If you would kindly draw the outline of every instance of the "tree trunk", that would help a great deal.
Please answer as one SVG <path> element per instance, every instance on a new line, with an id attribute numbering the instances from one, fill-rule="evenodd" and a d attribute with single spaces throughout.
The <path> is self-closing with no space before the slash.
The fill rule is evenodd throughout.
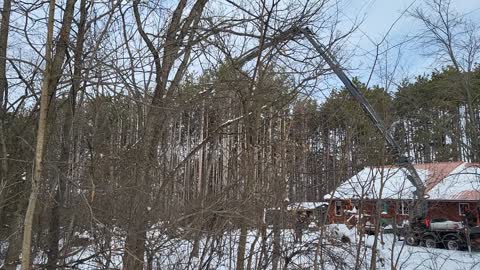
<path id="1" fill-rule="evenodd" d="M 272 270 L 277 270 L 279 265 L 279 263 L 281 256 L 281 248 L 280 244 L 281 238 L 280 222 L 279 222 L 276 217 L 273 222 L 274 222 L 273 227 L 273 240 L 272 261 Z M 283 206 L 282 209 L 283 211 Z"/>
<path id="2" fill-rule="evenodd" d="M 146 178 L 145 174 L 149 170 L 145 168 L 140 168 L 140 174 L 138 177 L 137 186 L 140 191 L 138 191 L 131 196 L 131 205 L 132 211 L 129 217 L 129 222 L 127 232 L 127 236 L 125 244 L 125 253 L 123 257 L 123 269 L 128 270 L 139 270 L 143 269 L 146 238 L 146 228 L 148 221 L 146 215 L 147 200 L 146 187 Z"/>
<path id="3" fill-rule="evenodd" d="M 54 16 L 55 10 L 55 0 L 50 0 L 47 30 L 47 43 L 45 55 L 46 63 L 41 93 L 40 104 L 40 113 L 37 132 L 33 175 L 32 178 L 30 195 L 24 223 L 24 230 L 22 246 L 22 269 L 27 270 L 31 269 L 31 242 L 33 226 L 33 222 L 36 205 L 40 188 L 40 183 L 43 171 L 43 159 L 45 150 L 48 113 L 51 101 L 54 99 L 56 87 L 61 76 L 61 70 L 64 60 L 70 32 L 75 0 L 68 0 L 65 8 L 63 20 L 59 35 L 59 39 L 55 56 L 52 60 L 51 56 L 53 41 Z"/>
<path id="4" fill-rule="evenodd" d="M 7 92 L 8 86 L 6 75 L 6 55 L 8 43 L 9 27 L 9 22 L 11 10 L 11 0 L 4 0 L 3 7 L 1 14 L 0 37 L 0 107 L 0 113 L 4 111 L 4 104 L 6 104 L 6 100 L 4 100 Z M 0 114 L 0 116 L 3 116 L 3 114 Z"/>
<path id="5" fill-rule="evenodd" d="M 240 230 L 240 234 L 238 246 L 237 255 L 236 269 L 239 270 L 244 270 L 245 268 L 245 263 L 244 265 L 245 259 L 246 250 L 247 234 L 247 226 L 244 221 L 242 221 Z"/>
<path id="6" fill-rule="evenodd" d="M 55 270 L 57 267 L 57 261 L 59 256 L 60 224 L 60 209 L 65 206 L 65 198 L 67 179 L 70 173 L 69 166 L 69 159 L 71 155 L 72 136 L 73 122 L 76 104 L 76 97 L 80 87 L 81 79 L 81 74 L 83 66 L 83 50 L 86 27 L 86 0 L 82 0 L 80 4 L 80 20 L 74 56 L 74 64 L 73 81 L 69 95 L 63 111 L 64 116 L 63 129 L 59 162 L 57 164 L 58 180 L 58 184 L 52 206 L 49 227 L 47 255 L 47 270 Z"/>
<path id="7" fill-rule="evenodd" d="M 252 262 L 255 252 L 255 247 L 257 243 L 259 238 L 260 238 L 260 234 L 257 232 L 257 233 L 254 240 L 250 245 L 249 253 L 247 263 L 247 270 L 251 270 L 252 268 Z"/>
<path id="8" fill-rule="evenodd" d="M 144 263 L 144 258 L 146 235 L 146 231 L 147 230 L 143 229 L 144 224 L 140 224 L 143 222 L 135 222 L 133 228 L 128 230 L 127 235 L 127 241 L 125 244 L 125 252 L 127 256 L 124 256 L 124 262 L 123 269 L 128 270 L 134 270 L 139 269 L 139 270 L 143 269 Z"/>
<path id="9" fill-rule="evenodd" d="M 45 53 L 46 63 L 44 78 L 42 83 L 42 87 L 40 103 L 40 115 L 37 133 L 36 150 L 34 164 L 34 172 L 32 178 L 31 191 L 25 216 L 23 241 L 22 246 L 22 269 L 29 270 L 31 266 L 31 239 L 32 235 L 34 214 L 38 197 L 40 182 L 43 170 L 43 160 L 47 122 L 47 116 L 49 104 L 49 93 L 48 93 L 51 74 L 51 53 L 53 37 L 53 30 L 55 7 L 55 0 L 50 0 L 48 24 L 46 51 Z"/>
<path id="10" fill-rule="evenodd" d="M 139 161 L 140 169 L 137 185 L 138 189 L 132 196 L 132 205 L 137 209 L 131 217 L 131 224 L 129 224 L 125 246 L 125 253 L 123 258 L 124 269 L 133 270 L 143 270 L 143 260 L 145 248 L 146 234 L 148 219 L 145 212 L 147 206 L 154 165 L 157 161 L 157 149 L 163 135 L 168 112 L 162 109 L 173 91 L 168 91 L 167 82 L 171 75 L 172 68 L 179 55 L 180 47 L 190 28 L 195 28 L 206 4 L 207 0 L 197 0 L 193 5 L 187 17 L 182 20 L 182 15 L 187 4 L 187 0 L 180 0 L 173 13 L 170 22 L 167 27 L 162 58 L 157 48 L 144 30 L 139 10 L 139 0 L 134 0 L 133 5 L 133 11 L 138 31 L 153 57 L 155 76 L 155 88 L 146 117 L 146 122 L 140 150 L 141 156 Z M 184 58 L 170 84 L 170 88 L 177 86 L 186 70 L 184 63 L 189 57 L 194 35 L 190 34 L 188 41 L 189 45 L 183 53 Z M 163 191 L 169 179 L 164 179 L 159 189 Z"/>
<path id="11" fill-rule="evenodd" d="M 8 164 L 7 158 L 8 154 L 5 133 L 5 120 L 7 99 L 8 87 L 8 82 L 6 76 L 6 55 L 8 43 L 9 26 L 9 22 L 11 10 L 11 0 L 4 0 L 3 7 L 1 14 L 0 37 L 0 154 L 1 160 L 0 169 L 0 218 L 1 220 L 4 204 L 4 197 L 6 193 L 7 180 Z"/>

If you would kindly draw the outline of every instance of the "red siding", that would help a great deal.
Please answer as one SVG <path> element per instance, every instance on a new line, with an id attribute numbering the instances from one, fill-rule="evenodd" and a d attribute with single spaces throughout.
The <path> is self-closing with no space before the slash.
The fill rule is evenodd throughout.
<path id="1" fill-rule="evenodd" d="M 459 216 L 459 203 L 469 203 L 469 209 L 473 211 L 478 217 L 479 211 L 477 202 L 453 201 L 428 201 L 428 211 L 427 218 L 434 219 L 442 218 L 454 221 L 464 221 L 464 216 Z M 357 211 L 360 211 L 359 207 L 363 208 L 362 213 L 365 215 L 376 216 L 376 201 L 372 200 L 363 200 L 360 207 L 360 202 L 346 200 L 342 200 L 342 205 L 344 210 L 342 216 L 335 216 L 335 201 L 333 201 L 328 211 L 328 219 L 329 223 L 343 223 L 347 224 L 347 220 L 350 215 L 346 211 L 352 209 L 353 205 L 357 205 Z M 403 220 L 408 220 L 409 216 L 398 214 L 396 209 L 400 202 L 400 201 L 391 200 L 389 201 L 383 201 L 388 205 L 388 210 L 387 214 L 382 214 L 381 219 L 390 219 L 393 221 L 396 217 L 396 223 L 401 224 Z M 374 222 L 372 218 L 370 222 Z"/>
<path id="2" fill-rule="evenodd" d="M 428 213 L 427 217 L 431 219 L 440 218 L 445 218 L 449 220 L 458 221 L 464 221 L 464 216 L 459 216 L 459 203 L 469 203 L 469 209 L 478 215 L 477 203 L 471 202 L 466 202 L 456 201 L 452 202 L 448 201 L 433 201 L 429 202 Z"/>

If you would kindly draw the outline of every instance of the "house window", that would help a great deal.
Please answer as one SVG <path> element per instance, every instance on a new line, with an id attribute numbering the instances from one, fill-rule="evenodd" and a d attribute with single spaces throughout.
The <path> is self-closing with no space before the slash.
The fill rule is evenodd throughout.
<path id="1" fill-rule="evenodd" d="M 408 203 L 404 201 L 402 201 L 398 204 L 397 209 L 397 214 L 403 215 L 407 215 L 409 214 L 409 210 Z"/>
<path id="2" fill-rule="evenodd" d="M 342 203 L 342 201 L 335 201 L 335 215 L 338 216 L 342 216 L 343 212 Z"/>
<path id="3" fill-rule="evenodd" d="M 388 214 L 388 207 L 389 209 L 387 202 L 383 201 L 382 204 L 382 210 L 381 214 L 385 214 L 384 215 Z"/>
<path id="4" fill-rule="evenodd" d="M 467 203 L 459 203 L 459 215 L 461 216 L 465 216 L 466 211 L 467 212 L 469 208 L 469 204 Z"/>

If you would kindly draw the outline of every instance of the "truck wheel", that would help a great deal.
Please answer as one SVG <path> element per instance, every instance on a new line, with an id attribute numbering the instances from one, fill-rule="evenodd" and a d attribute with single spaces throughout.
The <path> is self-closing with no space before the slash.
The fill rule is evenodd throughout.
<path id="1" fill-rule="evenodd" d="M 437 244 L 434 238 L 430 237 L 429 237 L 424 240 L 425 246 L 425 247 L 430 248 L 436 248 Z"/>
<path id="2" fill-rule="evenodd" d="M 419 242 L 416 236 L 415 238 L 415 235 L 411 234 L 409 235 L 405 238 L 405 240 L 407 245 L 414 246 L 418 246 L 419 244 Z"/>
<path id="3" fill-rule="evenodd" d="M 448 239 L 447 241 L 446 239 L 445 245 L 448 250 L 457 250 L 459 249 L 459 245 L 457 240 L 455 239 Z"/>
<path id="4" fill-rule="evenodd" d="M 449 234 L 445 236 L 444 235 L 443 242 L 444 246 L 449 250 L 460 250 L 460 244 L 461 242 L 459 236 L 455 234 Z"/>

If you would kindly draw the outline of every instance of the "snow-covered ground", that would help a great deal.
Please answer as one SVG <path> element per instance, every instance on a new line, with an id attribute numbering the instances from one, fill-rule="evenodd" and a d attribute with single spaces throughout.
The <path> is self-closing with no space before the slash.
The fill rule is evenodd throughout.
<path id="1" fill-rule="evenodd" d="M 453 269 L 480 269 L 480 253 L 476 252 L 469 253 L 465 251 L 451 251 L 443 249 L 431 249 L 424 247 L 416 247 L 404 245 L 404 241 L 397 241 L 394 243 L 392 234 L 384 235 L 384 245 L 379 244 L 378 249 L 381 255 L 380 255 L 385 261 L 384 266 L 378 269 L 391 269 L 390 267 L 392 260 L 392 248 L 393 250 L 393 261 L 397 269 Z M 369 236 L 365 241 L 366 245 L 371 247 L 373 243 L 373 236 Z"/>
<path id="2" fill-rule="evenodd" d="M 480 252 L 452 251 L 444 249 L 431 249 L 419 246 L 408 246 L 403 241 L 399 241 L 395 239 L 393 234 L 384 234 L 383 237 L 378 237 L 377 250 L 377 259 L 376 265 L 377 269 L 444 269 L 449 270 L 462 269 L 480 269 Z M 337 225 L 333 227 L 339 232 L 339 236 L 345 235 L 352 239 L 352 246 L 358 246 L 358 236 L 354 231 L 346 229 L 343 225 Z M 362 242 L 366 249 L 365 259 L 369 261 L 371 257 L 371 253 L 374 243 L 375 237 L 365 235 Z M 355 256 L 351 255 L 353 260 L 355 260 Z"/>
<path id="3" fill-rule="evenodd" d="M 319 239 L 322 234 L 318 231 L 308 230 L 304 232 L 301 242 L 294 242 L 294 230 L 282 230 L 280 240 L 280 256 L 278 262 L 279 269 L 314 269 L 315 264 L 321 269 L 370 269 L 374 236 L 363 236 L 361 244 L 357 244 L 361 240 L 354 230 L 348 230 L 345 225 L 330 225 L 325 228 L 320 246 Z M 235 269 L 239 235 L 239 231 L 233 231 L 214 236 L 205 237 L 201 239 L 197 256 L 192 256 L 193 240 L 174 238 L 154 230 L 149 235 L 149 245 L 154 251 L 149 258 L 153 269 Z M 404 241 L 394 241 L 393 234 L 385 234 L 382 238 L 378 237 L 376 264 L 376 269 L 480 269 L 480 252 L 452 251 L 441 249 L 428 249 L 424 247 L 415 247 L 404 245 Z M 121 269 L 123 249 L 123 242 L 120 238 L 112 240 L 108 246 L 105 242 L 95 242 L 95 237 L 87 232 L 83 232 L 76 235 L 92 242 L 85 247 L 75 247 L 68 251 L 71 255 L 67 262 L 70 269 Z M 267 230 L 267 238 L 264 242 L 259 231 L 248 231 L 245 265 L 250 265 L 252 269 L 272 269 L 273 259 L 273 235 L 271 230 Z M 45 260 L 44 256 L 37 256 L 36 263 L 40 263 Z"/>

